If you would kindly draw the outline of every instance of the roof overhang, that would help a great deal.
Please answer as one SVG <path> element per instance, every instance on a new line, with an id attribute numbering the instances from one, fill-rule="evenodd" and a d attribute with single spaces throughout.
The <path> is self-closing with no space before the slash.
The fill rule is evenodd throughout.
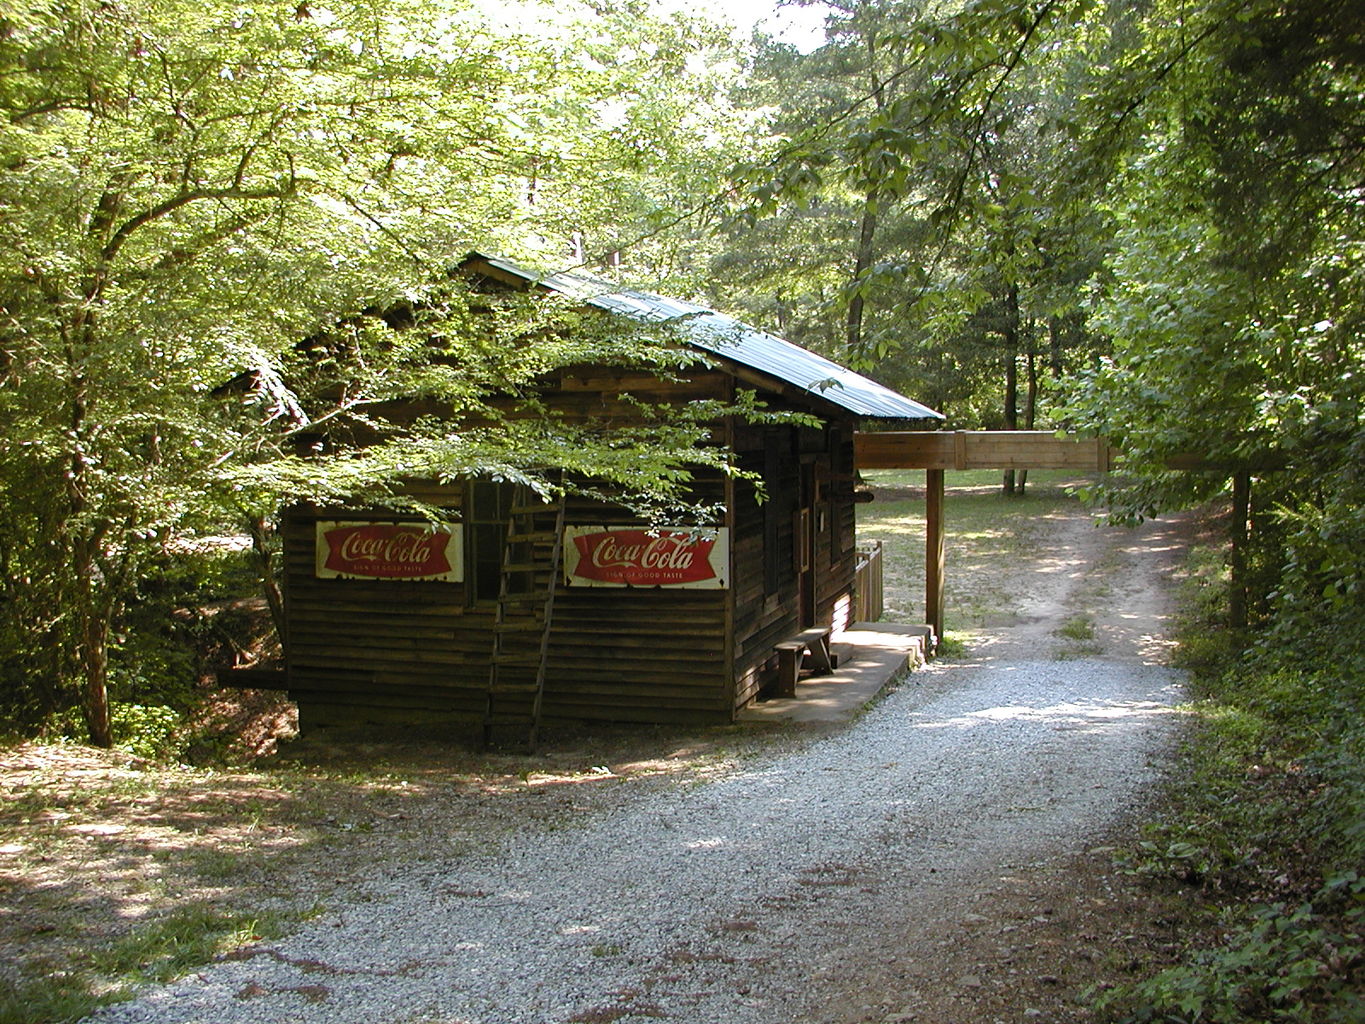
<path id="1" fill-rule="evenodd" d="M 639 321 L 674 325 L 680 337 L 689 345 L 739 369 L 741 376 L 780 392 L 795 388 L 799 396 L 832 406 L 857 418 L 909 422 L 943 421 L 943 415 L 855 371 L 727 315 L 696 304 L 631 289 L 624 289 L 589 277 L 566 273 L 540 275 L 504 258 L 475 253 L 464 262 L 509 283 L 541 288 L 573 298 L 596 308 Z"/>

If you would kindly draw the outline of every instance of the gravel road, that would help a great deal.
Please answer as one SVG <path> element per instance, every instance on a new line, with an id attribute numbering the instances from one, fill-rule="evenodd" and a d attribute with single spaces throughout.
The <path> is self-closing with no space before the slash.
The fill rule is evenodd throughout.
<path id="1" fill-rule="evenodd" d="M 1044 608 L 988 635 L 969 657 L 920 670 L 848 726 L 765 745 L 732 774 L 706 783 L 665 786 L 557 823 L 490 840 L 486 849 L 397 866 L 355 900 L 279 942 L 259 947 L 96 1015 L 99 1022 L 334 1022 L 419 1024 L 601 1024 L 666 1019 L 704 1024 L 773 1024 L 834 1019 L 826 1007 L 833 991 L 847 999 L 851 974 L 909 920 L 928 925 L 974 912 L 970 895 L 1001 872 L 1098 843 L 1141 799 L 1169 754 L 1181 681 L 1160 659 L 1162 535 L 1095 530 L 1081 519 L 1057 526 L 1067 560 L 1032 577 L 1029 607 Z M 1096 638 L 1081 651 L 1058 649 L 1056 626 L 1079 609 L 1090 615 Z"/>

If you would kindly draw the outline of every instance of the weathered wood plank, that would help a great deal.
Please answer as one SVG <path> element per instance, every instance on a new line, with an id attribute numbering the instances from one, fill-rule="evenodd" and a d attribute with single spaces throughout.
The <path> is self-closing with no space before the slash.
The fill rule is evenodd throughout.
<path id="1" fill-rule="evenodd" d="M 856 461 L 860 469 L 906 468 L 940 470 L 1001 469 L 1068 469 L 1086 472 L 1106 472 L 1112 469 L 1114 453 L 1103 439 L 1081 439 L 1061 438 L 1049 431 L 911 431 L 907 432 L 859 433 L 855 436 Z"/>

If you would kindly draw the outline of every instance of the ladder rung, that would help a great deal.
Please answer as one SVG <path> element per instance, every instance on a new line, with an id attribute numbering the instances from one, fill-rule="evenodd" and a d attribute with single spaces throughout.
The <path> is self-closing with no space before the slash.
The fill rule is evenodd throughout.
<path id="1" fill-rule="evenodd" d="M 558 535 L 553 531 L 533 531 L 523 532 L 509 532 L 506 539 L 508 543 L 552 544 Z"/>
<path id="2" fill-rule="evenodd" d="M 539 654 L 511 653 L 498 653 L 493 656 L 493 663 L 500 667 L 538 667 L 541 660 Z"/>
<path id="3" fill-rule="evenodd" d="M 532 619 L 498 623 L 494 624 L 494 630 L 500 633 L 518 633 L 541 632 L 545 629 L 543 621 Z"/>

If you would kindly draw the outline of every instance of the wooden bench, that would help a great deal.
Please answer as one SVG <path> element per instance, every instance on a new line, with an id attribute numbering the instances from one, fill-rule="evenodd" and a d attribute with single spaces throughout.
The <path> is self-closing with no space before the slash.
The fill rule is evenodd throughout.
<path id="1" fill-rule="evenodd" d="M 774 693 L 775 697 L 794 697 L 804 656 L 809 653 L 814 674 L 819 675 L 832 672 L 836 665 L 836 660 L 830 649 L 831 627 L 815 627 L 804 631 L 789 639 L 773 645 L 778 654 L 778 679 Z"/>

